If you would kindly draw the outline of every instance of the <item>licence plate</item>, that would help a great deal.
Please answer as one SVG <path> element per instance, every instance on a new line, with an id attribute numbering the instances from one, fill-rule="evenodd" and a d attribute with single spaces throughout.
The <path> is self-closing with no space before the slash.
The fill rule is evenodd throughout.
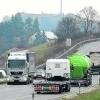
<path id="1" fill-rule="evenodd" d="M 43 90 L 48 91 L 49 89 L 49 87 L 43 87 Z"/>

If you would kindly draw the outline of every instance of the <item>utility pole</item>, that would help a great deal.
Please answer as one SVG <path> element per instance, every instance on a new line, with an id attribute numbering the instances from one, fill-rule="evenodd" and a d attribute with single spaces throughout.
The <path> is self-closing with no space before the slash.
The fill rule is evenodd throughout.
<path id="1" fill-rule="evenodd" d="M 62 15 L 62 0 L 60 2 L 60 15 Z"/>

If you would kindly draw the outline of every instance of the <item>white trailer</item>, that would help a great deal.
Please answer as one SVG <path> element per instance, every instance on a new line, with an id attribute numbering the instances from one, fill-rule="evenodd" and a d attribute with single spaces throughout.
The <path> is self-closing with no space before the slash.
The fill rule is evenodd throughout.
<path id="1" fill-rule="evenodd" d="M 34 75 L 35 69 L 35 53 L 33 52 L 22 51 L 18 51 L 16 52 L 10 52 L 8 55 L 8 57 L 6 66 L 7 70 L 6 68 L 7 74 L 7 83 L 9 84 L 13 82 L 22 82 L 26 83 L 26 84 L 30 82 L 33 75 Z"/>
<path id="2" fill-rule="evenodd" d="M 43 93 L 45 92 L 52 93 L 56 92 L 55 93 L 67 92 L 70 91 L 70 64 L 69 60 L 65 59 L 48 59 L 46 63 L 46 79 L 45 81 L 41 81 L 38 83 L 34 84 L 34 88 L 37 93 Z"/>

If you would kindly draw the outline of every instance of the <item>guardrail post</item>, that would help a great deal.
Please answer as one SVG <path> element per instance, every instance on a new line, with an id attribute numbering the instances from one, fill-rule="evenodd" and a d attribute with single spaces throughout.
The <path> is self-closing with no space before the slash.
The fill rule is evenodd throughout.
<path id="1" fill-rule="evenodd" d="M 79 82 L 78 86 L 79 84 L 79 96 L 80 94 L 81 83 Z"/>
<path id="2" fill-rule="evenodd" d="M 34 100 L 34 91 L 32 94 L 32 100 Z"/>
<path id="3" fill-rule="evenodd" d="M 99 86 L 100 84 L 100 76 L 99 78 Z"/>

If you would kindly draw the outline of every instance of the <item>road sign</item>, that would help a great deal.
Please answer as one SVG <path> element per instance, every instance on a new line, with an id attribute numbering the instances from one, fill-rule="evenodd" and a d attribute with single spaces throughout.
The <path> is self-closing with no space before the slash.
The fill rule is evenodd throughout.
<path id="1" fill-rule="evenodd" d="M 69 46 L 70 48 L 71 44 L 71 38 L 67 38 L 66 41 L 66 47 Z"/>

